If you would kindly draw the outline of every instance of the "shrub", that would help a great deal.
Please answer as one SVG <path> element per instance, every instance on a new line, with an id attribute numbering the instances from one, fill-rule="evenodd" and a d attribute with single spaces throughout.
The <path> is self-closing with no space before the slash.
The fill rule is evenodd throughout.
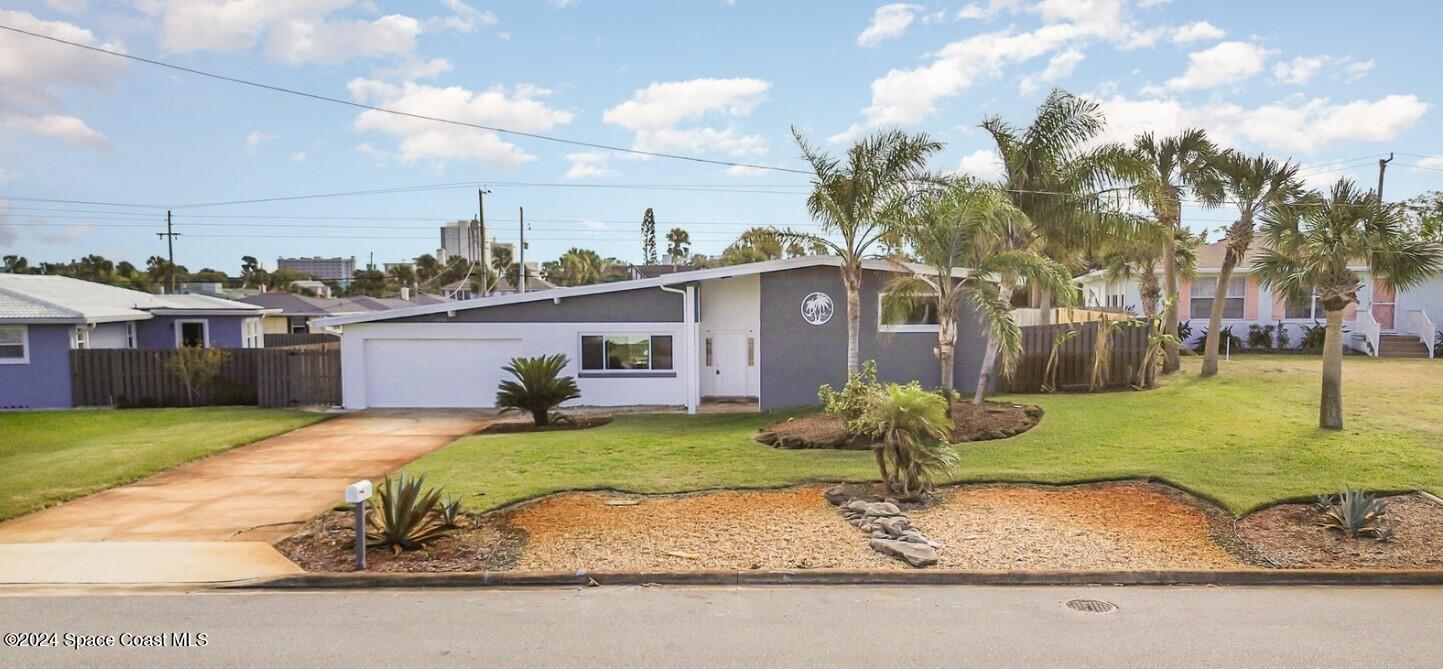
<path id="1" fill-rule="evenodd" d="M 1387 502 L 1361 490 L 1347 488 L 1334 497 L 1319 496 L 1317 507 L 1319 518 L 1318 524 L 1328 530 L 1337 531 L 1350 538 L 1370 537 L 1380 541 L 1387 541 L 1392 537 L 1394 528 L 1383 520 L 1387 511 Z"/>
<path id="2" fill-rule="evenodd" d="M 860 371 L 850 375 L 847 382 L 839 392 L 828 385 L 821 386 L 817 396 L 825 412 L 841 418 L 849 424 L 859 418 L 871 403 L 876 394 L 882 389 L 877 380 L 876 364 L 874 360 L 863 361 Z"/>
<path id="3" fill-rule="evenodd" d="M 410 478 L 400 472 L 393 478 L 388 476 L 376 490 L 377 508 L 368 516 L 367 547 L 391 547 L 397 555 L 403 550 L 414 550 L 444 535 L 448 531 L 436 513 L 441 494 L 439 490 L 425 490 L 424 477 Z"/>
<path id="4" fill-rule="evenodd" d="M 1220 330 L 1218 341 L 1218 352 L 1231 351 L 1235 352 L 1243 350 L 1243 340 L 1232 332 L 1232 326 L 1227 326 Z M 1199 353 L 1205 352 L 1206 344 L 1207 330 L 1205 328 L 1201 330 L 1198 341 L 1193 345 L 1193 349 Z"/>
<path id="5" fill-rule="evenodd" d="M 500 383 L 495 403 L 503 412 L 524 411 L 531 413 L 535 425 L 539 427 L 548 425 L 557 417 L 554 408 L 567 401 L 580 398 L 579 388 L 572 377 L 559 375 L 568 363 L 567 355 L 558 354 L 531 358 L 520 357 L 514 358 L 502 369 L 515 377 L 515 381 L 505 380 Z"/>
<path id="6" fill-rule="evenodd" d="M 1311 326 L 1303 325 L 1298 347 L 1307 351 L 1318 351 L 1322 349 L 1325 341 L 1326 333 L 1326 325 L 1317 321 Z"/>
<path id="7" fill-rule="evenodd" d="M 219 375 L 220 368 L 229 357 L 229 353 L 222 350 L 188 346 L 183 346 L 175 350 L 174 354 L 166 363 L 166 368 L 178 377 L 185 389 L 188 406 L 195 406 L 197 395 L 205 392 Z"/>
<path id="8" fill-rule="evenodd" d="M 1287 330 L 1281 322 L 1279 322 L 1276 327 L 1276 348 L 1279 350 L 1285 350 L 1291 348 L 1291 341 Z"/>
<path id="9" fill-rule="evenodd" d="M 884 485 L 889 490 L 909 499 L 931 492 L 937 478 L 943 477 L 958 464 L 958 455 L 946 443 L 952 428 L 946 401 L 936 394 L 925 390 L 915 383 L 906 385 L 888 384 L 872 396 L 865 410 L 855 421 L 858 430 L 875 440 L 873 451 Z"/>
<path id="10" fill-rule="evenodd" d="M 1193 330 L 1190 321 L 1186 320 L 1178 321 L 1177 335 L 1178 341 L 1184 345 L 1191 340 Z"/>
<path id="11" fill-rule="evenodd" d="M 1252 349 L 1269 349 L 1273 348 L 1273 333 L 1276 327 L 1272 325 L 1266 325 L 1250 324 L 1248 332 L 1247 348 Z"/>

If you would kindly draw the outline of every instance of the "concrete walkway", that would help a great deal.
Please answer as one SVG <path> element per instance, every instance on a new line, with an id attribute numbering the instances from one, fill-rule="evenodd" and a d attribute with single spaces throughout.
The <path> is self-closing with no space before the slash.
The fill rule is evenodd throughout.
<path id="1" fill-rule="evenodd" d="M 345 486 L 360 478 L 378 479 L 417 458 L 479 429 L 492 419 L 492 414 L 474 411 L 375 411 L 339 417 L 200 460 L 126 486 L 115 488 L 0 524 L 0 544 L 38 542 L 161 541 L 243 541 L 276 542 L 294 532 L 308 519 L 342 501 Z"/>

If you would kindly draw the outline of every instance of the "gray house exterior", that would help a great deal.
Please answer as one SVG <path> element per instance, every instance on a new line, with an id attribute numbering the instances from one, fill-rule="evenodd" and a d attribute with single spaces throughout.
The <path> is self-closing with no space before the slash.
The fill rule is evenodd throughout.
<path id="1" fill-rule="evenodd" d="M 505 377 L 501 369 L 512 357 L 564 354 L 570 359 L 566 373 L 577 378 L 583 396 L 575 405 L 604 406 L 653 405 L 685 407 L 693 412 L 706 399 L 749 401 L 762 410 L 816 403 L 819 386 L 845 384 L 847 337 L 846 300 L 836 257 L 820 256 L 755 263 L 611 283 L 557 289 L 536 294 L 498 296 L 423 307 L 322 319 L 315 325 L 341 329 L 344 404 L 347 408 L 396 407 L 493 407 L 497 383 Z M 861 292 L 861 357 L 877 361 L 879 379 L 895 382 L 918 381 L 933 388 L 940 384 L 935 310 L 900 322 L 884 322 L 879 304 L 885 284 L 902 269 L 889 261 L 867 261 Z M 958 389 L 969 393 L 975 386 L 985 343 L 980 322 L 964 304 L 955 364 Z"/>

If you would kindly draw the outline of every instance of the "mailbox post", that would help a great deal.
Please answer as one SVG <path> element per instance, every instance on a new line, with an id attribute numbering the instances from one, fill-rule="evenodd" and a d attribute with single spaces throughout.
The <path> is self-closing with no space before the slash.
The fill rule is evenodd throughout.
<path id="1" fill-rule="evenodd" d="M 356 569 L 360 571 L 366 569 L 366 540 L 365 531 L 367 507 L 367 500 L 372 496 L 373 488 L 371 481 L 367 480 L 361 480 L 348 486 L 345 491 L 345 501 L 354 504 L 355 512 Z"/>

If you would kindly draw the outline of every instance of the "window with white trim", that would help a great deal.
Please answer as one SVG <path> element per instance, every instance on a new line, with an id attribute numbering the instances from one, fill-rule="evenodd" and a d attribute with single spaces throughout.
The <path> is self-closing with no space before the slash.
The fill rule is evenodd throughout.
<path id="1" fill-rule="evenodd" d="M 70 348 L 73 350 L 81 350 L 89 348 L 90 338 L 90 328 L 86 325 L 79 325 L 72 329 L 70 333 Z"/>
<path id="2" fill-rule="evenodd" d="M 1317 320 L 1325 314 L 1318 303 L 1318 298 L 1316 294 L 1298 296 L 1288 296 L 1285 303 L 1285 318 L 1292 320 Z"/>
<path id="3" fill-rule="evenodd" d="M 263 348 L 263 336 L 260 318 L 248 318 L 243 320 L 243 333 L 242 348 Z"/>
<path id="4" fill-rule="evenodd" d="M 581 370 L 591 372 L 668 371 L 673 369 L 673 337 L 668 335 L 630 334 L 599 335 L 581 335 Z"/>
<path id="5" fill-rule="evenodd" d="M 1217 280 L 1204 278 L 1192 283 L 1190 304 L 1193 317 L 1202 318 L 1210 315 L 1214 297 L 1216 293 Z M 1246 282 L 1245 277 L 1232 277 L 1228 283 L 1222 318 L 1227 319 L 1244 319 L 1245 304 Z"/>
<path id="6" fill-rule="evenodd" d="M 28 330 L 26 325 L 0 325 L 0 364 L 28 364 Z"/>
<path id="7" fill-rule="evenodd" d="M 885 306 L 885 295 L 878 295 L 878 330 L 882 332 L 936 332 L 940 323 L 938 298 L 934 296 L 916 296 L 905 313 L 889 313 Z"/>

